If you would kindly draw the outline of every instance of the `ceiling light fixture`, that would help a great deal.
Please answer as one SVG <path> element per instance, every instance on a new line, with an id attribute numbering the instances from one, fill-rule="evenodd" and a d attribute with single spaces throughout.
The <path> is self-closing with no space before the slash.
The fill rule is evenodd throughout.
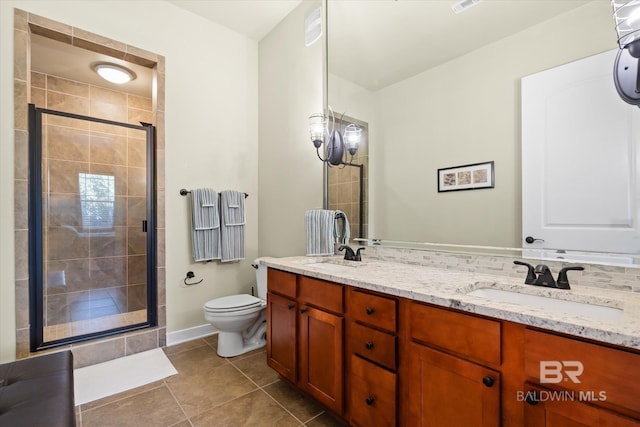
<path id="1" fill-rule="evenodd" d="M 123 84 L 133 80 L 136 78 L 136 74 L 132 71 L 122 66 L 116 64 L 110 63 L 98 63 L 93 66 L 94 71 L 104 79 L 112 83 L 119 84 Z"/>

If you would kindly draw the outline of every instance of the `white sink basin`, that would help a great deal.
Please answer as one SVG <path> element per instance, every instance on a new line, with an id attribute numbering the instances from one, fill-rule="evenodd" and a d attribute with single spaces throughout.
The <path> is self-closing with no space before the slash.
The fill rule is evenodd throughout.
<path id="1" fill-rule="evenodd" d="M 562 313 L 603 320 L 616 320 L 622 317 L 624 311 L 619 308 L 558 299 L 490 288 L 481 288 L 470 292 L 467 295 L 479 297 L 494 301 L 510 303 Z"/>

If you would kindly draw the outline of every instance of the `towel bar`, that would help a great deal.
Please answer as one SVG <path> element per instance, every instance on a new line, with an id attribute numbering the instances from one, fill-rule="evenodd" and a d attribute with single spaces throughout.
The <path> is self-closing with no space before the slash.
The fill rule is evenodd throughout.
<path id="1" fill-rule="evenodd" d="M 185 196 L 190 193 L 192 192 L 190 191 L 185 189 L 181 189 L 179 193 L 180 193 L 181 196 Z M 246 198 L 250 195 L 248 193 L 244 193 L 244 197 Z"/>

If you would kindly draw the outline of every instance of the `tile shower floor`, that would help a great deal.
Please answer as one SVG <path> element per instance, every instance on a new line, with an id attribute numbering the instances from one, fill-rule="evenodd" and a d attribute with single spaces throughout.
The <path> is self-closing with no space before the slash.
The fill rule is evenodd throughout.
<path id="1" fill-rule="evenodd" d="M 43 327 L 44 341 L 52 341 L 67 338 L 74 336 L 92 333 L 140 323 L 144 323 L 147 319 L 147 310 L 144 309 L 125 313 L 98 317 L 85 320 L 81 320 Z"/>
<path id="2" fill-rule="evenodd" d="M 160 381 L 116 395 L 82 405 L 76 408 L 77 427 L 138 426 L 152 427 L 159 426 L 193 427 L 204 426 L 341 426 L 338 422 L 330 416 L 318 405 L 278 378 L 277 374 L 266 365 L 266 354 L 263 348 L 234 358 L 223 358 L 216 355 L 217 335 L 165 348 L 165 352 L 177 370 L 178 374 Z"/>

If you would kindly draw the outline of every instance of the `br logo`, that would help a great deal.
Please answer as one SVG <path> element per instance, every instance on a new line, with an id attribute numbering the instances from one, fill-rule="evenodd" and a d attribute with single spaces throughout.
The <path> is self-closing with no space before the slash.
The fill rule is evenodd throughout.
<path id="1" fill-rule="evenodd" d="M 581 383 L 578 377 L 583 373 L 584 369 L 583 364 L 579 361 L 540 361 L 540 383 L 560 383 L 564 381 L 571 381 L 574 383 Z"/>

